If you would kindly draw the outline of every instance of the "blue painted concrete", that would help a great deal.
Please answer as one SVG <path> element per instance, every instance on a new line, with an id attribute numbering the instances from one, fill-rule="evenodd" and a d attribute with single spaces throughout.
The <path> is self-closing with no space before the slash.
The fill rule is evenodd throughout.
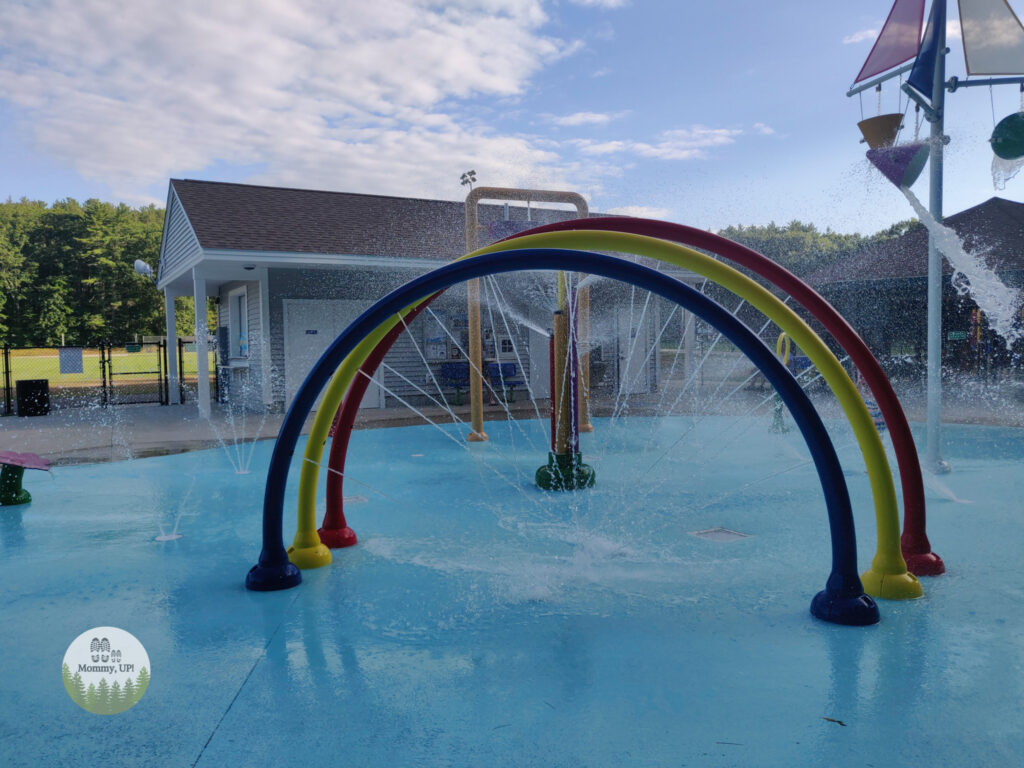
<path id="1" fill-rule="evenodd" d="M 1023 485 L 1024 435 L 1019 429 L 946 427 L 954 473 L 929 483 L 929 535 L 950 573 L 925 581 L 926 598 L 910 603 L 881 602 L 882 622 L 871 628 L 836 627 L 812 619 L 806 607 L 828 572 L 829 550 L 823 501 L 811 465 L 744 487 L 806 458 L 799 435 L 771 435 L 766 422 L 752 422 L 730 443 L 729 419 L 707 419 L 659 464 L 670 480 L 638 497 L 628 488 L 643 471 L 689 427 L 687 419 L 631 420 L 584 435 L 583 452 L 601 479 L 592 493 L 545 495 L 529 486 L 547 441 L 543 424 L 524 424 L 530 439 L 502 424 L 489 424 L 492 444 L 468 450 L 429 426 L 356 432 L 350 454 L 348 493 L 367 497 L 347 510 L 361 545 L 336 553 L 332 567 L 305 573 L 302 587 L 281 593 L 247 593 L 241 582 L 259 547 L 263 475 L 271 445 L 259 444 L 252 475 L 234 475 L 223 452 L 211 451 L 26 474 L 32 505 L 0 509 L 0 671 L 0 764 L 7 766 L 151 765 L 712 766 L 1014 765 L 1024 749 L 1024 723 L 1018 715 L 1024 690 L 1024 586 L 1019 513 Z M 74 636 L 95 625 L 120 625 L 144 642 L 152 662 L 152 682 L 142 702 L 124 714 L 104 718 L 83 712 L 67 697 L 60 679 L 61 657 Z M 870 490 L 854 447 L 841 452 L 857 516 L 862 568 L 874 550 Z M 752 535 L 724 544 L 687 535 L 719 525 Z M 177 519 L 181 540 L 153 541 Z"/>

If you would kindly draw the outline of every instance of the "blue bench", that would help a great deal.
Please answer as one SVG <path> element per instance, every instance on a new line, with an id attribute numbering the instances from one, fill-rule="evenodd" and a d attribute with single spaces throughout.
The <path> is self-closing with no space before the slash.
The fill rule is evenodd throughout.
<path id="1" fill-rule="evenodd" d="M 456 391 L 456 405 L 461 405 L 461 391 L 469 387 L 469 366 L 468 362 L 442 362 L 440 368 L 438 380 L 441 387 L 453 387 Z"/>
<path id="2" fill-rule="evenodd" d="M 487 364 L 486 374 L 492 388 L 496 392 L 501 391 L 507 402 L 515 402 L 515 387 L 526 383 L 521 379 L 516 379 L 517 373 L 516 363 L 506 362 L 502 363 L 492 362 Z"/>

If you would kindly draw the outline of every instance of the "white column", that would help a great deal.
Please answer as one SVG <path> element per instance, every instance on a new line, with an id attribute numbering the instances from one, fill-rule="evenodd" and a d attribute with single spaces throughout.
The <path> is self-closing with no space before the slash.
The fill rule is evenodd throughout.
<path id="1" fill-rule="evenodd" d="M 175 304 L 176 293 L 168 289 L 164 289 L 165 307 L 165 316 L 169 395 L 169 404 L 180 404 L 180 384 L 178 376 L 178 341 L 176 325 Z"/>
<path id="2" fill-rule="evenodd" d="M 264 407 L 269 408 L 273 402 L 273 375 L 270 329 L 269 282 L 269 270 L 261 267 L 257 272 L 259 279 L 259 286 L 260 316 L 261 320 L 260 337 L 261 368 L 263 397 Z"/>
<path id="3" fill-rule="evenodd" d="M 691 312 L 681 309 L 682 336 L 683 352 L 683 381 L 688 382 L 694 370 L 694 358 L 696 339 L 696 326 L 697 318 Z"/>
<path id="4" fill-rule="evenodd" d="M 206 314 L 206 301 L 207 297 L 206 280 L 202 275 L 199 267 L 194 267 L 192 271 L 194 287 L 195 319 L 195 344 L 197 360 L 197 372 L 198 386 L 197 395 L 199 415 L 204 418 L 209 418 L 211 410 L 210 398 L 208 344 L 208 332 Z"/>

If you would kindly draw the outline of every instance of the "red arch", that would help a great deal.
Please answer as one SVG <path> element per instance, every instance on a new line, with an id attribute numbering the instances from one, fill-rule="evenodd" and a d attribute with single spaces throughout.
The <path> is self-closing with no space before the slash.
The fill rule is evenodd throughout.
<path id="1" fill-rule="evenodd" d="M 916 575 L 938 575 L 945 571 L 944 562 L 932 550 L 926 534 L 926 520 L 923 482 L 916 448 L 903 410 L 881 366 L 856 332 L 822 296 L 788 270 L 753 250 L 710 232 L 674 223 L 631 217 L 596 217 L 552 223 L 510 236 L 506 241 L 533 234 L 569 230 L 598 230 L 622 232 L 652 237 L 708 251 L 748 269 L 786 292 L 829 331 L 857 367 L 877 402 L 891 436 L 900 474 L 904 505 L 904 526 L 901 538 L 901 548 L 909 570 Z M 330 478 L 337 477 L 337 494 L 328 491 L 325 530 L 329 519 L 336 525 L 339 518 L 344 527 L 339 472 L 343 471 L 345 453 L 352 424 L 365 388 L 365 383 L 361 392 L 350 391 L 338 412 L 334 426 L 348 425 L 347 431 L 336 429 L 329 460 Z M 352 384 L 353 391 L 360 381 L 367 382 L 400 332 L 396 329 L 377 348 L 361 369 L 365 373 Z"/>

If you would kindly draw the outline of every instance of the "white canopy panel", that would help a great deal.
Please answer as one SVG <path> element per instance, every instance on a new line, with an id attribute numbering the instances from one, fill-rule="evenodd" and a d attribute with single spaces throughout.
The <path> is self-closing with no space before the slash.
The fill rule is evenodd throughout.
<path id="1" fill-rule="evenodd" d="M 1024 28 L 1006 0 L 958 0 L 967 75 L 1009 75 L 1024 74 Z"/>

